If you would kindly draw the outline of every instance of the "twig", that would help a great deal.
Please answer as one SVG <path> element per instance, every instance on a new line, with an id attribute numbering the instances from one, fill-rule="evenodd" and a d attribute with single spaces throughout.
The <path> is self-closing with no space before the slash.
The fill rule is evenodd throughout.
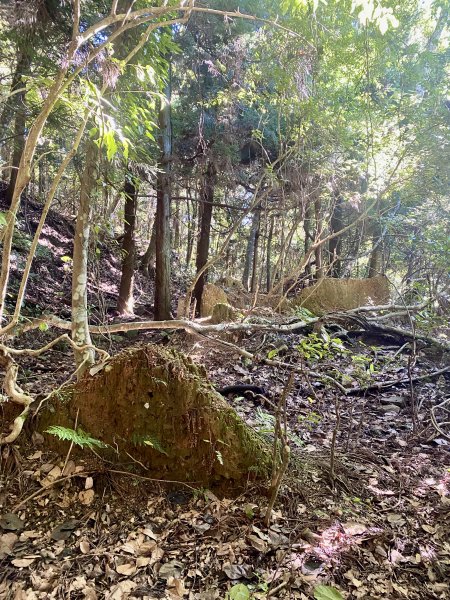
<path id="1" fill-rule="evenodd" d="M 269 528 L 273 508 L 277 498 L 281 484 L 283 476 L 287 469 L 289 463 L 290 453 L 290 449 L 287 436 L 286 409 L 286 405 L 287 397 L 293 387 L 294 381 L 294 373 L 291 372 L 287 383 L 280 398 L 276 413 L 276 418 L 274 442 L 272 477 L 269 503 L 265 514 L 264 523 Z M 277 467 L 278 439 L 281 446 L 281 464 Z M 283 410 L 283 427 L 281 420 Z"/>
<path id="2" fill-rule="evenodd" d="M 337 436 L 340 426 L 340 401 L 337 396 L 335 399 L 335 407 L 336 421 L 332 436 L 330 454 L 330 477 L 333 491 L 335 488 L 335 467 L 336 445 Z"/>

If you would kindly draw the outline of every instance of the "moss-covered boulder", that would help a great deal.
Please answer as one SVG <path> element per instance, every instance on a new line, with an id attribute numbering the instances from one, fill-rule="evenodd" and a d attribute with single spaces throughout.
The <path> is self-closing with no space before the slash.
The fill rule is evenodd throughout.
<path id="1" fill-rule="evenodd" d="M 363 279 L 353 278 L 344 279 L 330 278 L 323 278 L 313 285 L 302 290 L 296 298 L 290 299 L 290 307 L 303 307 L 318 315 L 333 311 L 344 311 L 368 305 L 383 305 L 389 303 L 390 297 L 389 281 L 384 275 L 371 278 Z"/>
<path id="2" fill-rule="evenodd" d="M 219 303 L 214 306 L 211 317 L 211 324 L 219 324 L 225 322 L 229 322 L 236 321 L 239 317 L 239 311 L 229 304 L 227 303 Z"/>
<path id="3" fill-rule="evenodd" d="M 224 304 L 228 303 L 228 299 L 226 294 L 223 289 L 218 286 L 213 284 L 207 283 L 204 287 L 202 295 L 201 305 L 200 310 L 201 317 L 207 317 L 211 315 L 216 304 L 224 303 Z"/>
<path id="4" fill-rule="evenodd" d="M 50 405 L 40 415 L 40 430 L 45 431 L 50 424 L 74 428 L 75 417 L 78 410 L 78 424 L 86 433 L 110 446 L 105 451 L 109 458 L 130 462 L 126 452 L 146 467 L 146 474 L 160 479 L 190 482 L 211 486 L 227 482 L 234 486 L 245 483 L 249 476 L 255 478 L 266 477 L 270 468 L 270 452 L 265 442 L 242 421 L 221 395 L 216 393 L 206 378 L 204 369 L 196 365 L 184 355 L 155 345 L 150 345 L 123 352 L 107 363 L 101 371 L 65 388 L 51 399 Z M 56 445 L 56 438 L 48 435 L 49 444 Z"/>

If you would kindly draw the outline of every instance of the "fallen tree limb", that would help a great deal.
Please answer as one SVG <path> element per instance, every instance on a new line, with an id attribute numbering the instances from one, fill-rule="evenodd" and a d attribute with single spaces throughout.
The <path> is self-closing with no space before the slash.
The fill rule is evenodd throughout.
<path id="1" fill-rule="evenodd" d="M 435 378 L 443 374 L 450 372 L 450 365 L 439 370 L 427 374 L 414 377 L 410 379 L 409 377 L 401 379 L 375 383 L 368 386 L 350 389 L 347 390 L 347 395 L 357 395 L 373 391 L 379 391 L 400 385 L 409 384 L 411 381 L 416 382 Z"/>

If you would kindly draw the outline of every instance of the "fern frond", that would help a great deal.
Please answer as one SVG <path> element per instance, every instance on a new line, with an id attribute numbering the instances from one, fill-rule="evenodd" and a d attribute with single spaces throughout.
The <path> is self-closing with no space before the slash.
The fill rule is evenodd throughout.
<path id="1" fill-rule="evenodd" d="M 61 439 L 59 440 L 69 441 L 83 448 L 85 447 L 92 448 L 94 447 L 105 448 L 109 446 L 101 441 L 92 437 L 80 428 L 76 430 L 59 426 L 51 426 L 44 431 Z"/>

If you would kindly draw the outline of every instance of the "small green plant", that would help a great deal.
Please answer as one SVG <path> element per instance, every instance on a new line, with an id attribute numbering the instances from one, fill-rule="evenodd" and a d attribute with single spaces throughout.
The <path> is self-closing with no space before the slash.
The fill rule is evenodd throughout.
<path id="1" fill-rule="evenodd" d="M 343 597 L 339 591 L 335 588 L 330 586 L 324 585 L 317 585 L 314 590 L 314 596 L 315 600 L 343 600 Z"/>
<path id="2" fill-rule="evenodd" d="M 104 448 L 108 447 L 108 445 L 101 441 L 92 437 L 80 428 L 76 430 L 59 426 L 51 426 L 44 431 L 62 440 L 69 441 L 83 448 L 87 447 L 91 449 L 95 447 Z"/>
<path id="3" fill-rule="evenodd" d="M 323 360 L 337 355 L 341 356 L 347 354 L 348 352 L 345 348 L 341 339 L 337 337 L 331 337 L 325 329 L 322 329 L 320 335 L 313 333 L 302 339 L 296 348 L 306 360 Z"/>
<path id="4" fill-rule="evenodd" d="M 317 425 L 321 422 L 322 418 L 320 414 L 314 411 L 310 411 L 305 415 L 298 415 L 297 421 L 306 425 L 307 429 L 310 431 Z"/>
<path id="5" fill-rule="evenodd" d="M 234 585 L 227 593 L 226 596 L 226 600 L 249 600 L 251 594 L 250 589 L 243 583 Z"/>
<path id="6" fill-rule="evenodd" d="M 143 445 L 151 447 L 159 452 L 168 456 L 168 453 L 165 451 L 160 442 L 155 436 L 147 434 L 141 434 L 133 433 L 132 437 L 132 441 L 134 445 Z"/>
<path id="7" fill-rule="evenodd" d="M 351 357 L 352 362 L 354 366 L 352 375 L 357 379 L 364 383 L 367 382 L 376 371 L 375 366 L 371 357 L 361 354 L 356 354 Z"/>
<path id="8" fill-rule="evenodd" d="M 258 433 L 264 437 L 272 437 L 275 432 L 275 417 L 258 407 L 256 411 L 256 429 Z M 288 431 L 288 439 L 292 442 L 298 447 L 303 447 L 304 443 L 302 439 L 294 433 Z"/>
<path id="9" fill-rule="evenodd" d="M 303 321 L 308 322 L 316 318 L 316 315 L 306 308 L 301 306 L 297 306 L 299 307 L 295 307 L 294 314 L 303 320 Z"/>

